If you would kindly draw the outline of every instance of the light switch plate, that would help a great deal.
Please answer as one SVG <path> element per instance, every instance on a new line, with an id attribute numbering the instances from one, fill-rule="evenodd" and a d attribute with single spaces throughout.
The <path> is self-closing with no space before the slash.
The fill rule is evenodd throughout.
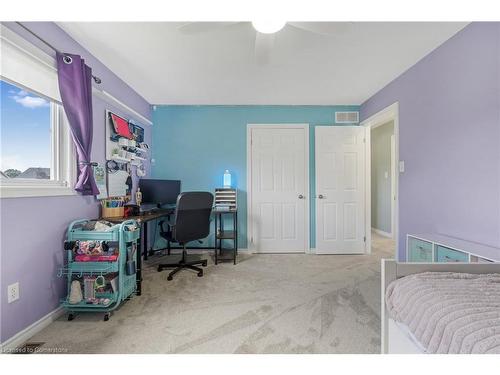
<path id="1" fill-rule="evenodd" d="M 8 303 L 11 303 L 19 299 L 19 282 L 17 282 L 8 286 Z"/>
<path id="2" fill-rule="evenodd" d="M 399 171 L 400 173 L 404 173 L 405 171 L 405 165 L 404 161 L 399 161 Z"/>

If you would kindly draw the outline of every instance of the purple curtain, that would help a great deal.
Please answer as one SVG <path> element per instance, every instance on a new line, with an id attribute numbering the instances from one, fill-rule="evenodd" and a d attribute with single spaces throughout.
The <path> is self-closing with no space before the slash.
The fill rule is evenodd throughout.
<path id="1" fill-rule="evenodd" d="M 92 164 L 90 160 L 93 132 L 92 91 L 92 73 L 91 69 L 80 56 L 76 55 L 57 53 L 57 61 L 59 88 L 64 109 L 68 119 L 71 130 L 72 138 L 77 150 L 78 173 L 77 180 L 74 189 L 84 195 L 97 195 L 99 191 L 96 185 L 93 174 Z"/>

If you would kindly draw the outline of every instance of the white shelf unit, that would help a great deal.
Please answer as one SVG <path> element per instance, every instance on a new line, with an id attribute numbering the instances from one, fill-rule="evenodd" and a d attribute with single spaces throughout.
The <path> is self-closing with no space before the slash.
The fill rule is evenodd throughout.
<path id="1" fill-rule="evenodd" d="M 500 248 L 485 245 L 452 237 L 439 234 L 408 234 L 406 244 L 406 262 L 460 262 L 485 263 L 500 262 Z"/>
<path id="2" fill-rule="evenodd" d="M 214 206 L 218 208 L 225 207 L 229 209 L 236 209 L 237 205 L 237 190 L 230 188 L 215 188 L 215 199 Z"/>

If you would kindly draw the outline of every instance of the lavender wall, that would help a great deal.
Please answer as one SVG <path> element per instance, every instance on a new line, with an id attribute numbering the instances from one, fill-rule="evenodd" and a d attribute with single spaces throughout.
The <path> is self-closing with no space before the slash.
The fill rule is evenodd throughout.
<path id="1" fill-rule="evenodd" d="M 98 216 L 98 206 L 94 198 L 75 196 L 68 197 L 45 197 L 35 198 L 1 199 L 1 254 L 1 323 L 0 341 L 3 342 L 56 308 L 65 292 L 65 285 L 62 279 L 56 278 L 57 270 L 62 264 L 63 260 L 62 244 L 67 226 L 73 220 L 80 218 L 93 218 Z M 81 54 L 92 68 L 94 74 L 102 78 L 102 84 L 98 86 L 105 90 L 147 118 L 151 118 L 150 105 L 140 96 L 55 24 L 50 22 L 26 23 L 29 28 L 62 51 Z M 94 96 L 93 100 L 94 120 L 94 137 L 92 153 L 92 161 L 105 162 L 105 110 L 109 109 L 129 119 L 130 115 Z M 7 304 L 7 285 L 17 281 L 20 283 L 20 299 L 11 304 Z M 53 52 L 27 34 L 14 23 L 2 23 L 53 55 Z M 151 127 L 146 124 L 145 129 L 146 142 L 151 144 Z M 139 124 L 141 119 L 135 119 Z"/>
<path id="2" fill-rule="evenodd" d="M 399 198 L 399 259 L 405 259 L 405 237 L 407 233 L 436 232 L 494 246 L 500 247 L 500 23 L 472 23 L 423 59 L 360 106 L 363 120 L 395 102 L 399 102 L 400 159 L 405 161 L 406 171 L 400 175 Z"/>

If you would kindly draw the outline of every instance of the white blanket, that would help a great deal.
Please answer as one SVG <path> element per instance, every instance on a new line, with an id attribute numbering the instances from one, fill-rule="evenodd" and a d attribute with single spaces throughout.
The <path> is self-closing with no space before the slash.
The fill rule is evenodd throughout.
<path id="1" fill-rule="evenodd" d="M 428 272 L 407 276 L 394 281 L 386 289 L 386 302 L 389 313 L 393 319 L 406 325 L 428 353 L 493 353 L 500 354 L 500 274 L 476 274 L 441 272 Z"/>

